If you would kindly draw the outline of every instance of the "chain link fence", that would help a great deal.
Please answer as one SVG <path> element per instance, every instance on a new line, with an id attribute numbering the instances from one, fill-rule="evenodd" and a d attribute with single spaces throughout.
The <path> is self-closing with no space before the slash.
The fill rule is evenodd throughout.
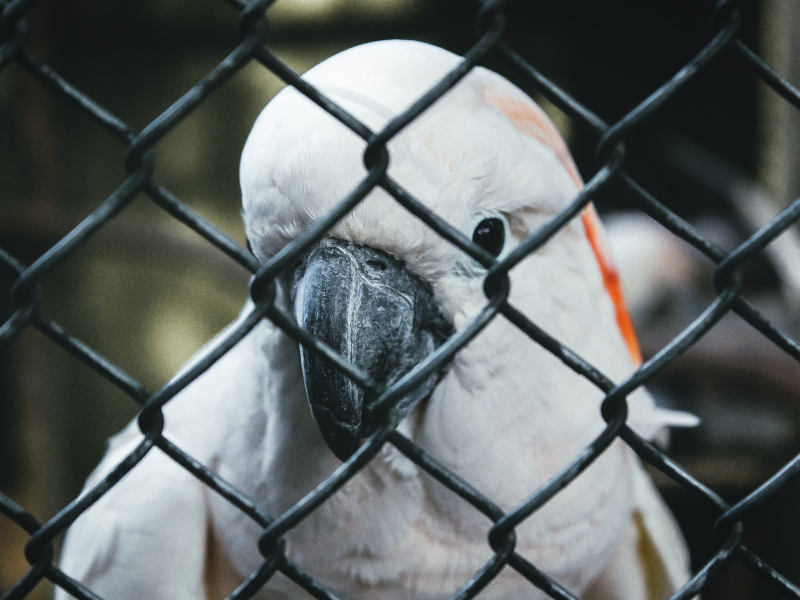
<path id="1" fill-rule="evenodd" d="M 614 122 L 607 122 L 542 73 L 511 41 L 510 2 L 490 1 L 467 6 L 477 34 L 459 66 L 381 131 L 373 132 L 302 79 L 270 49 L 270 1 L 227 0 L 233 14 L 238 12 L 238 41 L 230 52 L 166 109 L 138 130 L 105 108 L 55 69 L 39 61 L 28 43 L 30 0 L 0 1 L 0 76 L 13 64 L 63 102 L 73 105 L 124 148 L 124 173 L 111 193 L 68 233 L 27 264 L 5 247 L 0 248 L 0 267 L 10 284 L 11 309 L 0 330 L 0 348 L 8 356 L 25 332 L 38 329 L 49 341 L 84 363 L 136 404 L 144 441 L 86 495 L 74 499 L 48 517 L 38 517 L 4 493 L 0 493 L 0 514 L 28 535 L 23 553 L 29 569 L 2 596 L 8 599 L 28 598 L 44 579 L 82 599 L 98 597 L 57 567 L 56 543 L 71 524 L 150 452 L 163 452 L 263 528 L 259 546 L 264 562 L 230 597 L 251 598 L 278 571 L 315 598 L 334 598 L 332 591 L 286 558 L 283 537 L 345 484 L 388 443 L 492 521 L 487 537 L 494 556 L 453 597 L 471 597 L 487 586 L 502 568 L 514 569 L 555 599 L 575 597 L 515 550 L 513 530 L 620 438 L 657 472 L 670 491 L 704 507 L 707 552 L 694 558 L 693 576 L 673 598 L 688 598 L 707 591 L 731 563 L 749 571 L 762 581 L 768 596 L 800 598 L 800 589 L 789 574 L 775 568 L 745 542 L 751 516 L 791 490 L 792 479 L 800 467 L 800 455 L 786 461 L 764 481 L 733 501 L 626 427 L 626 394 L 650 383 L 729 315 L 735 315 L 788 358 L 791 369 L 797 369 L 800 346 L 795 338 L 748 299 L 742 273 L 774 245 L 777 237 L 795 224 L 800 215 L 800 199 L 793 200 L 753 234 L 726 250 L 654 195 L 629 172 L 626 142 L 665 110 L 671 100 L 718 68 L 721 57 L 734 61 L 742 79 L 757 77 L 793 109 L 800 108 L 800 93 L 742 40 L 743 14 L 736 2 L 720 2 L 707 14 L 713 25 L 705 45 L 670 78 Z M 517 84 L 544 97 L 593 138 L 595 160 L 584 188 L 565 210 L 523 242 L 518 251 L 492 268 L 485 282 L 487 301 L 482 313 L 425 362 L 431 370 L 445 363 L 479 332 L 481 324 L 500 314 L 607 394 L 601 408 L 607 427 L 582 455 L 543 489 L 533 490 L 527 501 L 507 512 L 442 466 L 396 429 L 389 417 L 345 465 L 284 514 L 267 514 L 259 505 L 162 435 L 164 405 L 264 319 L 269 319 L 290 336 L 313 347 L 314 343 L 275 302 L 275 278 L 378 185 L 429 227 L 473 257 L 482 253 L 457 231 L 387 177 L 386 144 L 475 66 L 490 61 L 502 64 Z M 367 141 L 368 174 L 361 185 L 339 203 L 335 211 L 285 247 L 274 259 L 262 265 L 244 248 L 159 181 L 157 150 L 165 138 L 244 67 L 257 63 L 297 89 Z M 253 276 L 249 290 L 256 307 L 197 363 L 154 392 L 41 309 L 42 288 L 94 237 L 143 196 Z M 547 323 L 532 323 L 507 302 L 508 274 L 517 262 L 540 247 L 593 200 L 600 206 L 609 188 L 624 193 L 634 207 L 700 253 L 713 269 L 714 297 L 690 323 L 663 343 L 626 381 L 613 383 L 547 333 Z M 343 358 L 331 360 L 367 388 L 370 384 Z M 395 394 L 393 389 L 373 390 L 380 402 L 390 403 Z M 793 540 L 798 534 L 788 529 L 782 533 Z"/>

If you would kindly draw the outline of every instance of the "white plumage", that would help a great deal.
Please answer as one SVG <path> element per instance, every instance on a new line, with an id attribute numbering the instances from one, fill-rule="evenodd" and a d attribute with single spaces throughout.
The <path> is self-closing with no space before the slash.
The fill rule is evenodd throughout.
<path id="1" fill-rule="evenodd" d="M 431 394 L 402 423 L 399 430 L 506 510 L 514 508 L 580 453 L 605 425 L 598 411 L 602 393 L 499 316 L 453 360 Z M 575 197 L 580 181 L 558 133 L 532 101 L 504 78 L 478 67 L 389 143 L 390 176 L 470 238 L 476 222 L 494 217 L 508 224 L 504 254 Z M 387 445 L 372 463 L 288 535 L 287 557 L 344 598 L 446 598 L 471 577 L 492 554 L 486 539 L 490 521 Z M 258 527 L 156 449 L 70 528 L 63 554 L 62 568 L 108 598 L 221 598 L 259 566 Z M 165 407 L 167 437 L 242 490 L 273 515 L 289 508 L 339 466 L 308 408 L 297 344 L 265 321 Z M 517 528 L 517 551 L 575 593 L 591 598 L 662 598 L 688 579 L 688 558 L 678 529 L 633 452 L 616 441 L 587 471 Z M 264 262 L 347 195 L 365 175 L 362 159 L 365 141 L 289 87 L 271 101 L 256 121 L 243 152 L 240 173 L 246 230 L 255 255 Z M 597 220 L 587 212 L 512 270 L 510 303 L 613 379 L 621 381 L 635 369 L 630 336 L 620 329 L 620 309 L 603 278 L 604 264 L 586 234 Z M 377 249 L 403 261 L 406 269 L 427 283 L 444 317 L 458 330 L 484 306 L 483 269 L 377 189 L 329 232 L 330 237 Z M 457 63 L 459 57 L 433 46 L 411 41 L 386 41 L 355 47 L 321 63 L 304 77 L 376 131 L 415 100 Z M 656 409 L 644 390 L 629 397 L 631 425 L 648 438 L 670 422 L 670 413 Z M 507 566 L 480 598 L 543 598 L 543 594 Z M 140 439 L 133 424 L 116 437 L 87 486 L 109 471 Z M 307 593 L 277 573 L 257 598 L 303 598 Z M 293 293 L 290 279 L 280 280 L 278 301 L 289 307 Z"/>

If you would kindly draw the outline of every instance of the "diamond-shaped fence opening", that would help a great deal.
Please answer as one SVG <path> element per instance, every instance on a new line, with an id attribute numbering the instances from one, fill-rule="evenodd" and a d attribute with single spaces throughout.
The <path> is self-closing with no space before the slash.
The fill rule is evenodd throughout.
<path id="1" fill-rule="evenodd" d="M 284 83 L 294 86 L 364 138 L 371 136 L 355 118 L 296 75 L 339 49 L 374 38 L 416 38 L 440 44 L 466 57 L 460 66 L 489 65 L 538 99 L 566 133 L 587 187 L 567 209 L 522 243 L 532 253 L 591 200 L 605 216 L 646 360 L 620 389 L 646 385 L 662 403 L 700 415 L 700 427 L 673 432 L 667 450 L 645 443 L 624 426 L 624 406 L 611 395 L 602 409 L 609 424 L 601 439 L 621 438 L 644 459 L 680 523 L 692 554 L 692 574 L 678 597 L 731 598 L 799 597 L 797 485 L 800 378 L 796 300 L 800 285 L 800 256 L 797 142 L 800 126 L 799 55 L 790 31 L 800 12 L 793 3 L 649 3 L 645 6 L 535 6 L 525 2 L 441 3 L 374 1 L 359 3 L 186 2 L 102 8 L 88 2 L 0 1 L 0 150 L 4 200 L 0 221 L 0 280 L 5 291 L 0 331 L 0 593 L 8 599 L 49 597 L 55 584 L 83 599 L 95 593 L 58 568 L 58 551 L 66 528 L 150 453 L 170 457 L 181 476 L 198 478 L 264 530 L 259 546 L 264 560 L 232 595 L 251 598 L 272 576 L 291 579 L 297 596 L 334 598 L 332 590 L 287 558 L 283 535 L 292 530 L 388 443 L 486 516 L 488 564 L 458 592 L 465 598 L 478 593 L 503 569 L 513 569 L 555 598 L 573 597 L 514 548 L 514 527 L 548 500 L 556 486 L 531 491 L 529 501 L 506 514 L 384 421 L 343 471 L 323 480 L 310 497 L 281 514 L 271 514 L 161 432 L 161 408 L 263 318 L 310 342 L 274 304 L 274 277 L 326 231 L 304 236 L 263 266 L 246 250 L 239 222 L 238 157 L 247 132 L 260 108 Z M 366 184 L 338 205 L 345 212 L 377 184 L 436 231 L 475 256 L 452 227 L 383 175 L 383 149 L 402 125 L 417 118 L 466 71 L 454 72 L 370 142 Z M 486 284 L 488 317 L 498 312 L 607 393 L 614 385 L 547 334 L 548 323 L 532 323 L 505 301 L 505 274 L 514 265 L 501 265 Z M 78 498 L 82 480 L 103 451 L 103 441 L 135 415 L 146 436 L 88 496 Z M 234 319 L 249 290 L 256 306 L 193 367 L 172 379 L 189 357 Z M 598 442 L 578 461 L 593 461 L 606 447 Z"/>

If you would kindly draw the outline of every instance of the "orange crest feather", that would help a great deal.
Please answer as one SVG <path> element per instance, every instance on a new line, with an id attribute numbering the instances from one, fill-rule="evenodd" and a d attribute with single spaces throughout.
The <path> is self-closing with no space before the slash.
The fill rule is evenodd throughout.
<path id="1" fill-rule="evenodd" d="M 496 108 L 506 116 L 515 128 L 523 134 L 539 141 L 551 149 L 570 177 L 579 189 L 583 187 L 583 181 L 562 138 L 546 114 L 534 103 L 503 95 L 487 88 L 483 93 L 487 103 Z M 601 222 L 593 205 L 589 204 L 582 212 L 581 218 L 586 236 L 600 269 L 604 286 L 614 307 L 617 325 L 633 360 L 637 365 L 641 363 L 641 354 L 633 324 L 626 306 L 618 273 L 607 251 Z"/>

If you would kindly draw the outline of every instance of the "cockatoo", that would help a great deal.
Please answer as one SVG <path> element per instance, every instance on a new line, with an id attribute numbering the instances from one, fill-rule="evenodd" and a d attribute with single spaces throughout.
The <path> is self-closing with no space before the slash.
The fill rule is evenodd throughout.
<path id="1" fill-rule="evenodd" d="M 390 385 L 473 318 L 487 302 L 482 289 L 486 269 L 397 204 L 382 188 L 376 188 L 277 282 L 277 301 L 307 329 L 383 385 Z M 368 397 L 349 380 L 265 319 L 165 407 L 165 436 L 226 479 L 272 515 L 282 514 L 333 472 L 371 432 Z M 512 510 L 572 461 L 602 429 L 601 392 L 499 315 L 445 366 L 399 402 L 401 433 L 505 510 Z M 583 184 L 563 141 L 541 109 L 518 88 L 491 70 L 477 67 L 388 143 L 389 176 L 466 236 L 500 259 L 573 199 Z M 344 599 L 436 599 L 448 597 L 473 576 L 493 553 L 487 540 L 490 520 L 387 444 L 366 467 L 286 535 L 286 558 Z M 60 568 L 106 598 L 197 600 L 223 597 L 260 566 L 259 526 L 156 449 L 69 527 Z M 665 597 L 689 578 L 687 551 L 676 524 L 632 450 L 617 440 L 583 473 L 516 528 L 516 551 L 578 596 L 599 599 L 653 599 Z M 264 262 L 326 214 L 365 178 L 364 140 L 290 86 L 263 109 L 245 143 L 240 169 L 245 229 L 255 257 Z M 636 342 L 594 210 L 590 207 L 511 271 L 509 303 L 617 382 L 637 368 Z M 357 46 L 329 58 L 306 73 L 305 79 L 375 132 L 410 105 L 461 60 L 457 55 L 425 43 L 391 40 Z M 682 418 L 658 408 L 642 389 L 628 397 L 630 425 L 646 437 Z M 545 598 L 544 593 L 507 565 L 479 596 L 485 599 Z M 134 423 L 111 440 L 106 456 L 86 484 L 89 489 L 142 440 Z M 261 589 L 256 598 L 305 598 L 308 593 L 278 572 Z"/>

